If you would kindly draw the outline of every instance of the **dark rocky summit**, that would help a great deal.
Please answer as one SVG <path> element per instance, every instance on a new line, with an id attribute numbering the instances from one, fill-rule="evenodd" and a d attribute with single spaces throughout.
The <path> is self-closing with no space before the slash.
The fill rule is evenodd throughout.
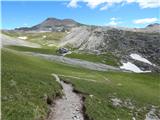
<path id="1" fill-rule="evenodd" d="M 77 26 L 83 25 L 71 19 L 63 19 L 63 20 L 55 18 L 48 18 L 41 23 L 32 27 L 24 27 L 16 28 L 15 30 L 31 31 L 33 30 L 40 31 L 67 31 L 74 27 L 79 27 Z"/>

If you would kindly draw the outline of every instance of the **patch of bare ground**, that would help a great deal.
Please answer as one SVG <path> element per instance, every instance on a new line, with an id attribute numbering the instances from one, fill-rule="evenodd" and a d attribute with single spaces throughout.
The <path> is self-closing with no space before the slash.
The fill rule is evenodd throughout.
<path id="1" fill-rule="evenodd" d="M 63 92 L 64 94 L 62 98 L 59 98 L 56 100 L 54 102 L 51 106 L 50 108 L 50 112 L 48 117 L 47 120 L 88 120 L 88 116 L 86 115 L 85 114 L 85 108 L 83 103 L 85 99 L 86 98 L 82 95 L 83 94 L 79 92 L 73 88 L 72 84 L 69 83 L 65 81 L 61 80 L 60 79 L 57 74 L 51 74 L 55 77 L 56 81 L 60 83 L 63 89 Z"/>

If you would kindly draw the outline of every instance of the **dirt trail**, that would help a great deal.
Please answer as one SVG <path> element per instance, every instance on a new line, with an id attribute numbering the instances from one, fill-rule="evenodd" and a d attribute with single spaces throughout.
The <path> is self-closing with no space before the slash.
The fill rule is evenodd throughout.
<path id="1" fill-rule="evenodd" d="M 87 81 L 94 82 L 99 82 L 97 80 L 89 79 L 80 77 L 74 76 L 65 75 L 59 74 L 59 76 L 65 77 L 78 79 Z"/>
<path id="2" fill-rule="evenodd" d="M 63 89 L 64 96 L 62 98 L 55 101 L 55 105 L 51 108 L 51 112 L 48 119 L 46 120 L 84 120 L 82 110 L 83 105 L 81 96 L 80 96 L 77 94 L 73 92 L 73 88 L 72 85 L 64 83 L 62 80 L 61 82 L 59 78 L 56 74 L 52 74 L 56 79 L 56 81 L 60 83 L 62 85 Z"/>
<path id="3" fill-rule="evenodd" d="M 68 64 L 73 66 L 77 66 L 93 70 L 104 71 L 109 71 L 107 70 L 116 71 L 121 71 L 121 69 L 119 68 L 104 64 L 100 63 L 96 63 L 83 60 L 72 58 L 68 58 L 63 56 L 53 55 L 45 54 L 30 52 L 25 52 L 26 54 L 30 54 L 34 56 L 43 57 L 41 58 L 47 59 L 53 61 L 55 61 Z"/>

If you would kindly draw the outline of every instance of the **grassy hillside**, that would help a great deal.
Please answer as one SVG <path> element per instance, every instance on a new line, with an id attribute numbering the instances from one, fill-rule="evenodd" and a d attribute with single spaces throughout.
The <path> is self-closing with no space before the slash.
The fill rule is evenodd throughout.
<path id="1" fill-rule="evenodd" d="M 158 93 L 160 90 L 160 75 L 156 73 L 139 74 L 133 73 L 107 72 L 100 72 L 71 66 L 54 62 L 47 61 L 39 58 L 24 55 L 18 52 L 5 50 L 2 50 L 2 118 L 6 120 L 25 120 L 38 118 L 46 116 L 47 110 L 47 104 L 44 99 L 44 95 L 53 96 L 54 99 L 56 95 L 61 93 L 60 87 L 51 76 L 51 73 L 55 73 L 59 75 L 63 80 L 71 82 L 75 87 L 75 89 L 86 94 L 86 99 L 84 104 L 86 108 L 86 112 L 88 116 L 94 120 L 117 120 L 118 118 L 121 120 L 130 120 L 134 116 L 138 120 L 143 120 L 147 112 L 151 111 L 151 106 L 156 106 L 156 114 L 160 114 L 158 110 L 160 111 L 160 96 Z M 121 101 L 118 106 L 114 106 L 112 99 L 117 99 Z"/>
<path id="2" fill-rule="evenodd" d="M 7 48 L 8 48 L 19 51 L 28 52 L 32 52 L 46 54 L 57 54 L 57 52 L 56 52 L 58 48 L 57 47 L 43 48 L 36 48 L 21 46 L 7 46 Z"/>
<path id="3" fill-rule="evenodd" d="M 120 65 L 120 60 L 112 54 L 110 53 L 102 54 L 98 55 L 86 53 L 79 53 L 81 54 L 75 53 L 71 53 L 73 54 L 67 54 L 65 57 L 80 59 L 93 62 L 107 64 L 107 65 L 118 66 Z M 43 48 L 35 48 L 20 46 L 8 46 L 8 48 L 14 49 L 14 50 L 30 52 L 35 52 L 45 54 L 59 54 L 55 52 L 59 49 L 57 47 Z"/>
<path id="4" fill-rule="evenodd" d="M 74 53 L 66 55 L 66 57 L 75 58 L 89 61 L 94 62 L 96 62 L 110 65 L 115 66 L 119 66 L 120 64 L 120 62 L 118 58 L 116 57 L 111 53 L 107 53 L 98 55 L 94 54 L 86 53 Z"/>
<path id="5" fill-rule="evenodd" d="M 3 34 L 16 38 L 25 36 L 26 37 L 28 38 L 25 40 L 29 41 L 40 44 L 40 45 L 45 46 L 56 46 L 61 38 L 62 38 L 67 34 L 64 32 L 35 32 L 37 33 L 32 32 L 28 33 L 30 32 L 24 32 L 8 31 L 2 31 Z"/>
<path id="6" fill-rule="evenodd" d="M 93 74 L 86 74 L 82 76 L 90 76 L 92 80 L 96 80 L 95 82 L 91 81 L 90 81 L 84 77 L 80 79 L 62 76 L 61 78 L 72 83 L 78 91 L 89 94 L 90 95 L 86 97 L 85 103 L 86 111 L 90 118 L 90 119 L 97 120 L 117 120 L 118 118 L 121 120 L 131 120 L 133 116 L 134 117 L 138 120 L 144 120 L 147 113 L 151 110 L 151 106 L 156 106 L 156 110 L 155 114 L 160 114 L 160 97 L 159 93 L 160 89 L 160 75 L 156 74 L 145 74 L 123 73 L 110 73 L 103 72 L 105 73 Z M 115 106 L 114 107 L 112 99 L 116 99 L 120 100 L 119 105 Z"/>
<path id="7" fill-rule="evenodd" d="M 49 68 L 50 64 L 45 63 L 41 60 L 26 56 L 5 50 L 2 50 L 2 119 L 5 120 L 22 120 L 41 119 L 39 118 L 44 119 L 47 115 L 48 111 L 47 104 L 45 97 L 48 96 L 54 99 L 56 96 L 61 94 L 61 88 L 51 75 L 52 71 Z"/>

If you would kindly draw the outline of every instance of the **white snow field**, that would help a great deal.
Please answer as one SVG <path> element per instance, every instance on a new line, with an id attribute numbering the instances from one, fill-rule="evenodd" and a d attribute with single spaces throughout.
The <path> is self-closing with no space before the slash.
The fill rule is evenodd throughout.
<path id="1" fill-rule="evenodd" d="M 140 61 L 148 64 L 153 65 L 150 61 L 143 57 L 137 54 L 131 54 L 130 56 L 132 59 Z"/>
<path id="2" fill-rule="evenodd" d="M 25 36 L 21 36 L 17 38 L 24 40 L 28 39 L 29 38 Z"/>
<path id="3" fill-rule="evenodd" d="M 152 71 L 143 71 L 138 67 L 134 64 L 130 62 L 126 62 L 128 63 L 122 63 L 123 65 L 119 67 L 122 69 L 129 70 L 137 73 L 150 72 Z"/>

